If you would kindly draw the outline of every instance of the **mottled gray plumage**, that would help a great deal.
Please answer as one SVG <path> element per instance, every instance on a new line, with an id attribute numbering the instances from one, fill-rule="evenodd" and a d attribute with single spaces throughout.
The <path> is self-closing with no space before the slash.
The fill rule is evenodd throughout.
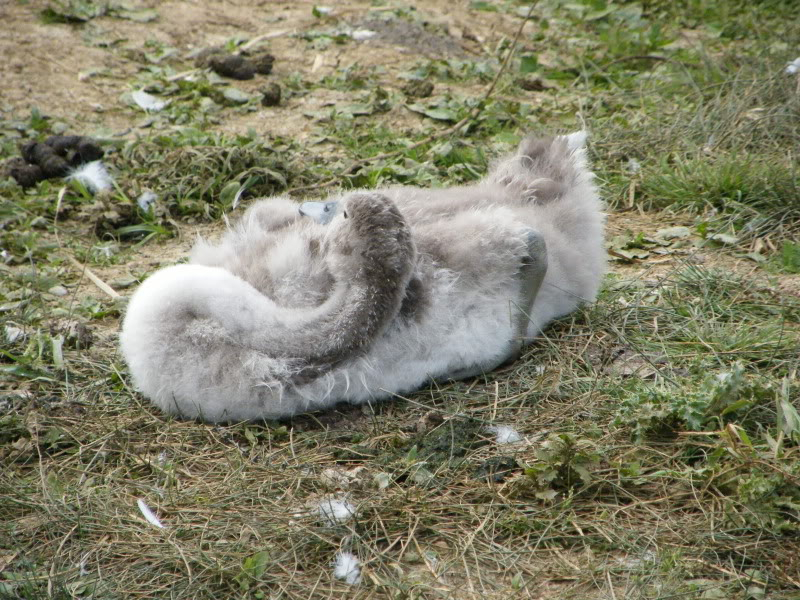
<path id="1" fill-rule="evenodd" d="M 485 372 L 518 355 L 523 343 L 539 333 L 549 321 L 594 298 L 605 269 L 602 207 L 586 164 L 583 132 L 564 136 L 523 140 L 516 154 L 496 163 L 486 178 L 475 185 L 441 189 L 398 187 L 336 195 L 321 203 L 297 204 L 283 196 L 257 201 L 217 245 L 202 241 L 193 249 L 190 264 L 165 268 L 146 280 L 130 301 L 120 342 L 136 387 L 166 412 L 213 422 L 276 418 L 327 407 L 339 401 L 358 403 L 411 391 L 432 380 L 458 379 Z"/>

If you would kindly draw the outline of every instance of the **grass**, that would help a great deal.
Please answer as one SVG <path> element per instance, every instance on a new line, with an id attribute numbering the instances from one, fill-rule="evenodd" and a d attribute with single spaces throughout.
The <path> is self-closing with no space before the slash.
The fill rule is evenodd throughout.
<path id="1" fill-rule="evenodd" d="M 371 594 L 421 596 L 454 581 L 436 582 L 432 573 L 463 573 L 484 584 L 487 595 L 500 584 L 533 590 L 553 552 L 564 560 L 548 577 L 570 581 L 611 576 L 635 597 L 661 597 L 719 588 L 731 592 L 755 568 L 775 592 L 792 583 L 774 552 L 788 552 L 796 525 L 796 427 L 777 441 L 785 427 L 775 408 L 780 398 L 796 398 L 798 387 L 790 372 L 797 336 L 765 328 L 747 348 L 730 350 L 729 340 L 746 321 L 765 322 L 772 297 L 755 283 L 743 290 L 739 281 L 703 299 L 704 314 L 719 322 L 716 335 L 676 312 L 720 274 L 695 269 L 663 285 L 662 297 L 654 303 L 633 295 L 624 309 L 615 308 L 626 291 L 608 292 L 598 305 L 562 324 L 508 372 L 420 393 L 410 399 L 366 409 L 346 409 L 333 418 L 351 423 L 345 428 L 304 416 L 284 424 L 211 427 L 166 419 L 133 397 L 119 376 L 120 364 L 73 358 L 69 381 L 61 375 L 39 383 L 54 396 L 4 424 L 6 470 L 3 493 L 9 534 L 30 544 L 16 547 L 27 556 L 46 539 L 45 547 L 63 547 L 51 564 L 64 586 L 102 586 L 97 595 L 158 593 L 249 596 L 260 590 L 279 589 L 288 597 L 301 597 L 316 584 L 319 595 L 333 594 L 337 586 L 327 579 L 329 560 L 341 548 L 350 549 L 367 561 Z M 615 343 L 638 347 L 639 357 L 662 351 L 671 359 L 654 381 L 613 374 Z M 345 491 L 360 509 L 355 523 L 334 528 L 321 523 L 314 509 L 321 498 Z M 739 387 L 709 412 L 721 384 L 696 394 L 695 420 L 682 417 L 686 390 L 696 390 L 708 373 L 734 373 Z M 499 447 L 474 423 L 517 423 L 530 444 Z M 517 464 L 509 478 L 497 484 L 476 478 L 476 472 L 486 459 L 509 455 Z M 163 532 L 145 525 L 134 508 L 138 497 L 146 498 L 170 528 Z M 243 565 L 260 551 L 269 553 L 269 570 L 249 572 Z M 50 574 L 38 575 L 33 564 L 23 585 L 42 591 Z M 458 442 L 429 455 L 422 441 L 452 437 Z M 658 340 L 644 331 L 655 311 L 663 318 Z M 724 574 L 733 563 L 736 576 L 687 578 L 699 569 Z M 653 393 L 658 395 L 663 415 L 651 409 Z"/>
<path id="2" fill-rule="evenodd" d="M 7 179 L 0 181 L 0 462 L 0 598 L 440 598 L 797 598 L 800 588 L 800 466 L 799 299 L 796 293 L 799 212 L 794 152 L 799 138 L 797 80 L 782 71 L 797 50 L 785 43 L 799 32 L 790 2 L 730 2 L 714 8 L 696 0 L 611 3 L 551 1 L 538 4 L 518 50 L 488 101 L 480 100 L 501 63 L 519 21 L 485 39 L 477 59 L 406 60 L 380 69 L 359 65 L 358 49 L 333 16 L 319 16 L 316 25 L 339 33 L 300 32 L 292 41 L 314 51 L 334 45 L 352 59 L 339 74 L 315 79 L 298 71 L 280 81 L 293 99 L 335 92 L 348 100 L 309 115 L 311 133 L 303 144 L 280 136 L 221 133 L 220 123 L 259 110 L 255 94 L 242 105 L 227 105 L 213 79 L 177 84 L 168 78 L 190 66 L 177 57 L 147 59 L 126 90 L 144 86 L 172 101 L 139 138 L 105 140 L 118 186 L 110 194 L 93 196 L 53 179 L 24 191 Z M 173 256 L 164 255 L 191 226 L 218 222 L 250 198 L 299 188 L 321 195 L 330 177 L 345 188 L 388 184 L 443 185 L 473 181 L 530 128 L 575 130 L 584 120 L 593 133 L 592 157 L 611 208 L 612 225 L 642 213 L 655 229 L 679 222 L 689 226 L 674 240 L 664 241 L 651 231 L 626 234 L 612 244 L 619 257 L 598 302 L 556 323 L 514 364 L 481 378 L 432 388 L 376 406 L 351 407 L 279 422 L 211 426 L 166 418 L 131 389 L 115 340 L 123 305 L 90 289 L 67 258 L 76 255 L 121 291 Z M 43 138 L 62 126 L 39 109 L 2 123 L 1 158 L 17 155 L 16 139 Z M 333 559 L 343 549 L 360 557 L 363 582 L 354 588 L 331 577 Z M 517 18 L 524 2 L 471 2 L 470 19 Z M 319 504 L 334 496 L 356 506 L 354 519 L 331 525 L 320 518 Z M 408 98 L 400 91 L 409 78 L 428 78 L 437 86 L 431 99 Z M 487 426 L 512 425 L 524 436 L 520 444 L 499 444 Z M 457 134 L 424 141 L 473 112 L 478 115 Z M 138 498 L 149 504 L 166 528 L 148 525 L 137 508 Z M 158 195 L 154 207 L 143 211 L 135 201 L 147 189 Z M 542 80 L 539 92 L 520 89 L 520 78 Z M 423 23 L 420 8 L 396 13 Z"/>

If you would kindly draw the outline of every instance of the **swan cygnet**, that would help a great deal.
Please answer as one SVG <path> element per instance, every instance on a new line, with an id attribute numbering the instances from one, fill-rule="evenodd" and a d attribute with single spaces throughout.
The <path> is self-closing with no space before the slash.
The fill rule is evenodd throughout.
<path id="1" fill-rule="evenodd" d="M 585 131 L 566 136 L 523 139 L 516 153 L 495 163 L 486 178 L 472 185 L 441 189 L 398 187 L 342 193 L 321 202 L 296 203 L 285 196 L 256 201 L 217 245 L 201 240 L 193 249 L 189 264 L 167 267 L 150 276 L 132 296 L 122 327 L 121 347 L 136 388 L 165 412 L 215 423 L 285 417 L 332 406 L 338 402 L 363 403 L 418 389 L 427 383 L 480 375 L 518 356 L 523 345 L 537 335 L 548 322 L 595 298 L 605 270 L 604 213 L 585 155 Z"/>

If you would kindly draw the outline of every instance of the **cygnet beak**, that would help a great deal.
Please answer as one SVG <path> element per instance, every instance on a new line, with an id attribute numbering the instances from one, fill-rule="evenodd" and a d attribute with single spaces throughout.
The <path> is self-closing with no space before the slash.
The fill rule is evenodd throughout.
<path id="1" fill-rule="evenodd" d="M 337 213 L 337 202 L 303 202 L 299 208 L 299 214 L 311 218 L 318 223 L 324 225 L 328 224 Z"/>

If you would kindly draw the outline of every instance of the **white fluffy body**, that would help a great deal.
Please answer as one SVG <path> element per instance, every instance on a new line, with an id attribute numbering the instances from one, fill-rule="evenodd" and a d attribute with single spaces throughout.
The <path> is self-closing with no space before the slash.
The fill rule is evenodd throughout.
<path id="1" fill-rule="evenodd" d="M 356 556 L 349 552 L 340 552 L 336 557 L 334 565 L 334 576 L 338 579 L 343 580 L 348 584 L 355 585 L 361 582 L 361 575 L 360 562 Z"/>
<path id="2" fill-rule="evenodd" d="M 82 183 L 88 190 L 94 194 L 102 190 L 106 190 L 111 188 L 113 181 L 104 164 L 101 160 L 96 160 L 82 165 L 71 172 L 67 179 L 70 180 L 76 180 Z"/>
<path id="3" fill-rule="evenodd" d="M 333 278 L 324 254 L 331 232 L 345 223 L 340 213 L 327 226 L 298 215 L 297 204 L 283 196 L 257 201 L 217 245 L 201 241 L 192 252 L 190 264 L 165 268 L 147 279 L 130 300 L 120 343 L 136 387 L 165 412 L 212 422 L 223 422 L 277 418 L 327 408 L 339 402 L 365 403 L 418 389 L 432 381 L 486 372 L 514 356 L 512 340 L 520 338 L 514 316 L 524 309 L 525 342 L 538 335 L 547 323 L 594 299 L 605 271 L 604 214 L 585 156 L 585 131 L 563 137 L 523 140 L 517 153 L 496 163 L 486 178 L 474 185 L 443 189 L 392 187 L 375 191 L 392 201 L 408 224 L 416 251 L 413 273 L 401 308 L 366 348 L 335 361 L 306 378 L 306 365 L 281 349 L 304 340 L 314 346 L 314 320 L 322 321 L 347 282 Z M 546 274 L 531 307 L 519 307 L 526 291 L 520 276 L 531 230 L 546 246 Z M 343 203 L 349 194 L 330 198 Z"/>

